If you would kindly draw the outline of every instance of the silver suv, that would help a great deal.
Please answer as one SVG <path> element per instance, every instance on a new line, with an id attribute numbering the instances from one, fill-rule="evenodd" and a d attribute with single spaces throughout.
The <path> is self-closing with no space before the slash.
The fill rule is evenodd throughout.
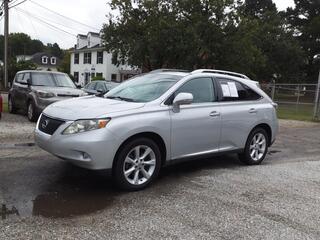
<path id="1" fill-rule="evenodd" d="M 35 138 L 38 145 L 45 150 L 76 165 L 90 169 L 111 169 L 114 179 L 120 188 L 131 190 L 136 190 L 144 188 L 156 178 L 162 166 L 174 162 L 179 159 L 197 159 L 201 157 L 209 157 L 213 155 L 229 153 L 237 153 L 243 162 L 250 165 L 260 164 L 265 157 L 269 146 L 274 142 L 278 129 L 278 122 L 274 103 L 259 87 L 258 83 L 249 79 L 245 76 L 237 73 L 214 70 L 198 70 L 191 72 L 172 70 L 157 70 L 133 79 L 121 84 L 109 92 L 102 98 L 94 96 L 88 96 L 55 103 L 46 108 L 38 121 L 35 132 Z"/>
<path id="2" fill-rule="evenodd" d="M 10 113 L 16 113 L 20 109 L 27 113 L 27 116 L 30 121 L 36 121 L 42 110 L 50 104 L 57 101 L 64 100 L 69 98 L 87 95 L 81 90 L 76 88 L 75 84 L 72 81 L 67 74 L 58 72 L 24 70 L 17 73 L 13 81 L 13 83 L 8 96 L 8 108 Z"/>

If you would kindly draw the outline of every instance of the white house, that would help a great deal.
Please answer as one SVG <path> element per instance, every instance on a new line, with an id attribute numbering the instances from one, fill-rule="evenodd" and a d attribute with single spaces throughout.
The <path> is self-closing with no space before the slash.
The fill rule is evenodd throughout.
<path id="1" fill-rule="evenodd" d="M 123 65 L 117 66 L 112 63 L 112 54 L 108 52 L 103 48 L 101 38 L 99 33 L 90 32 L 86 35 L 77 34 L 77 43 L 72 51 L 71 50 L 70 74 L 74 76 L 75 81 L 83 86 L 89 82 L 90 82 L 93 77 L 100 77 L 106 80 L 110 80 L 114 81 L 121 82 L 127 79 L 136 74 L 140 73 L 139 69 L 131 67 L 127 65 Z"/>

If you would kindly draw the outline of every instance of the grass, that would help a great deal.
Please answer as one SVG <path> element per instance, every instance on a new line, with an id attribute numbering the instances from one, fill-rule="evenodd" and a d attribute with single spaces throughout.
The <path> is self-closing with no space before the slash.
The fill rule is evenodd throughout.
<path id="1" fill-rule="evenodd" d="M 279 105 L 277 112 L 278 116 L 278 118 L 283 119 L 297 120 L 304 121 L 313 121 L 313 112 L 314 110 L 312 105 L 294 105 L 296 104 L 288 105 L 290 104 L 286 105 L 282 104 L 283 105 Z"/>

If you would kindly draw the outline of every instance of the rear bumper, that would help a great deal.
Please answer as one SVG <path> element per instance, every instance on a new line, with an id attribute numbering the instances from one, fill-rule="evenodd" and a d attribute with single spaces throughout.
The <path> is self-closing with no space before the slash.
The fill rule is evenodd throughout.
<path id="1" fill-rule="evenodd" d="M 53 135 L 47 134 L 39 130 L 37 125 L 35 132 L 35 141 L 38 146 L 44 150 L 58 157 L 68 161 L 75 165 L 89 169 L 108 169 L 112 168 L 113 161 L 117 148 L 117 139 L 106 129 L 101 129 L 70 135 L 62 135 L 61 132 L 71 123 L 69 122 L 63 124 L 57 129 Z"/>

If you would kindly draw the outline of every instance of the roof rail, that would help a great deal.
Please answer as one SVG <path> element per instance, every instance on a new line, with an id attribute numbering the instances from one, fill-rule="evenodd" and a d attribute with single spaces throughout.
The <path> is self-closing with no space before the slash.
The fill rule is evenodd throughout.
<path id="1" fill-rule="evenodd" d="M 190 73 L 190 71 L 181 69 L 155 69 L 157 70 L 153 70 L 148 73 L 152 73 L 167 72 L 183 72 Z"/>
<path id="2" fill-rule="evenodd" d="M 199 70 L 195 70 L 191 72 L 191 74 L 202 73 L 212 73 L 228 75 L 236 77 L 238 77 L 246 79 L 250 79 L 250 78 L 243 74 L 238 73 L 234 72 L 226 71 L 222 70 L 208 69 L 197 69 Z"/>

